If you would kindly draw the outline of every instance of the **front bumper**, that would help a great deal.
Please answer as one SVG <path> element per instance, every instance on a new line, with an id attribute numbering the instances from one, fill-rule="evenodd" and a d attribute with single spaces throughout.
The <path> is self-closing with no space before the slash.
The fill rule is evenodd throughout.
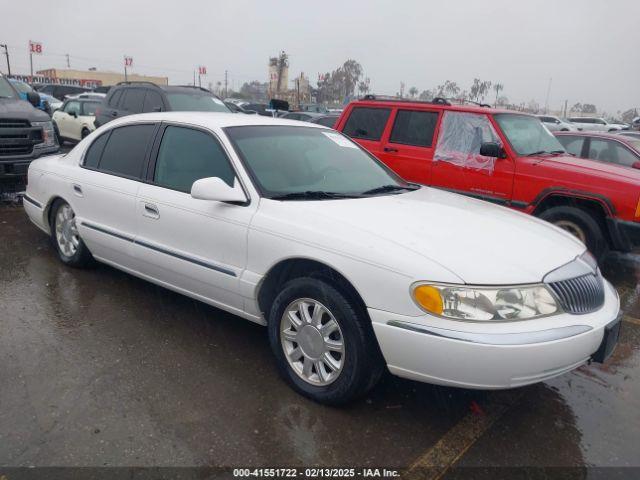
<path id="1" fill-rule="evenodd" d="M 373 309 L 369 309 L 375 333 L 388 367 L 393 374 L 418 381 L 465 388 L 486 389 L 500 389 L 516 387 L 543 381 L 570 371 L 589 361 L 602 344 L 605 327 L 619 317 L 619 298 L 610 283 L 605 282 L 605 302 L 601 309 L 593 313 L 582 315 L 565 314 L 527 321 L 490 324 L 449 321 L 428 315 L 417 317 L 410 317 Z"/>
<path id="2" fill-rule="evenodd" d="M 627 252 L 631 251 L 640 246 L 640 223 L 639 223 L 608 218 L 607 222 L 613 243 L 614 248 L 619 251 Z"/>

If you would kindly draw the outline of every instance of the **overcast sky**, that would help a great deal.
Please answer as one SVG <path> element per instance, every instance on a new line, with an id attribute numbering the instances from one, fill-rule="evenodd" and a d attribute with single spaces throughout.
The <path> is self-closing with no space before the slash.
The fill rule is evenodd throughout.
<path id="1" fill-rule="evenodd" d="M 284 49 L 290 56 L 290 78 L 304 70 L 315 85 L 318 72 L 331 71 L 350 57 L 361 63 L 375 93 L 395 94 L 402 80 L 408 88 L 429 89 L 449 79 L 468 89 L 474 77 L 505 84 L 503 94 L 513 103 L 536 101 L 543 106 L 550 81 L 549 108 L 560 109 L 566 98 L 570 106 L 576 102 L 592 103 L 610 113 L 640 105 L 640 0 L 467 0 L 441 1 L 319 0 L 137 1 L 101 1 L 32 0 L 28 3 L 3 1 L 0 10 L 0 43 L 8 43 L 13 72 L 29 73 L 28 40 L 42 41 L 45 54 L 34 58 L 34 70 L 66 66 L 65 53 L 71 54 L 71 67 L 83 69 L 94 66 L 101 70 L 121 71 L 123 55 L 133 56 L 135 73 L 167 75 L 171 83 L 192 82 L 194 66 L 207 65 L 208 75 L 203 83 L 221 81 L 227 69 L 231 86 L 237 89 L 247 80 L 267 81 L 267 59 Z M 6 63 L 0 57 L 0 71 L 6 72 Z"/>

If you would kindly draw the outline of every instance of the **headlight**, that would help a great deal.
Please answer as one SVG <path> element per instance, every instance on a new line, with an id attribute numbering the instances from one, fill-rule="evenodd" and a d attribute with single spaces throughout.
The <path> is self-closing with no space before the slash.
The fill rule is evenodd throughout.
<path id="1" fill-rule="evenodd" d="M 41 145 L 48 147 L 56 145 L 55 134 L 52 122 L 48 121 L 46 122 L 32 122 L 31 125 L 35 127 L 41 127 L 43 131 L 43 141 Z"/>
<path id="2" fill-rule="evenodd" d="M 532 319 L 559 313 L 559 308 L 552 294 L 544 285 L 491 287 L 477 287 L 458 285 L 446 285 L 419 283 L 412 287 L 412 297 L 419 307 L 429 313 L 454 320 L 473 321 L 512 321 Z"/>

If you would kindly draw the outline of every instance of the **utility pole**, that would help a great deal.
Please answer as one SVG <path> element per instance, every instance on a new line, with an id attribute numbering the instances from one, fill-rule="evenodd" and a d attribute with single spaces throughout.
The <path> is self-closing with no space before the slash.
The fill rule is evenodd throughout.
<path id="1" fill-rule="evenodd" d="M 70 68 L 70 58 L 69 54 L 65 54 L 66 58 L 67 69 L 68 68 Z"/>
<path id="2" fill-rule="evenodd" d="M 548 86 L 545 101 L 545 114 L 548 113 L 548 108 L 550 92 L 551 88 L 552 78 L 549 78 Z"/>
<path id="3" fill-rule="evenodd" d="M 196 71 L 194 69 L 193 71 L 193 86 L 195 87 L 196 84 L 195 79 L 196 75 Z"/>
<path id="4" fill-rule="evenodd" d="M 225 99 L 228 95 L 228 89 L 227 91 L 228 85 L 228 72 L 229 71 L 225 70 L 224 91 L 225 93 L 224 95 Z"/>
<path id="5" fill-rule="evenodd" d="M 30 51 L 30 81 L 32 81 L 33 77 L 33 53 L 34 52 Z"/>
<path id="6" fill-rule="evenodd" d="M 0 47 L 4 48 L 4 52 L 6 57 L 7 67 L 8 72 L 8 76 L 11 76 L 10 63 L 9 57 L 8 46 L 5 44 L 0 44 Z"/>
<path id="7" fill-rule="evenodd" d="M 565 100 L 564 105 L 564 109 L 563 118 L 566 118 L 567 114 L 567 108 L 568 100 Z"/>

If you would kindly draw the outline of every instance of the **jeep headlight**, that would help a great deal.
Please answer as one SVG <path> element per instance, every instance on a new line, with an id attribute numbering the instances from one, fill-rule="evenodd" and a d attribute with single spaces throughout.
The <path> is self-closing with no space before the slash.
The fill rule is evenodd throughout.
<path id="1" fill-rule="evenodd" d="M 50 120 L 45 122 L 33 122 L 30 124 L 34 127 L 41 127 L 43 132 L 43 141 L 40 145 L 47 147 L 55 146 L 56 144 L 55 134 L 53 124 Z"/>
<path id="2" fill-rule="evenodd" d="M 415 283 L 412 289 L 412 295 L 414 300 L 419 307 L 428 313 L 453 320 L 472 321 L 512 321 L 532 319 L 559 313 L 560 309 L 556 302 L 554 297 L 545 285 L 484 287 L 423 283 Z"/>

